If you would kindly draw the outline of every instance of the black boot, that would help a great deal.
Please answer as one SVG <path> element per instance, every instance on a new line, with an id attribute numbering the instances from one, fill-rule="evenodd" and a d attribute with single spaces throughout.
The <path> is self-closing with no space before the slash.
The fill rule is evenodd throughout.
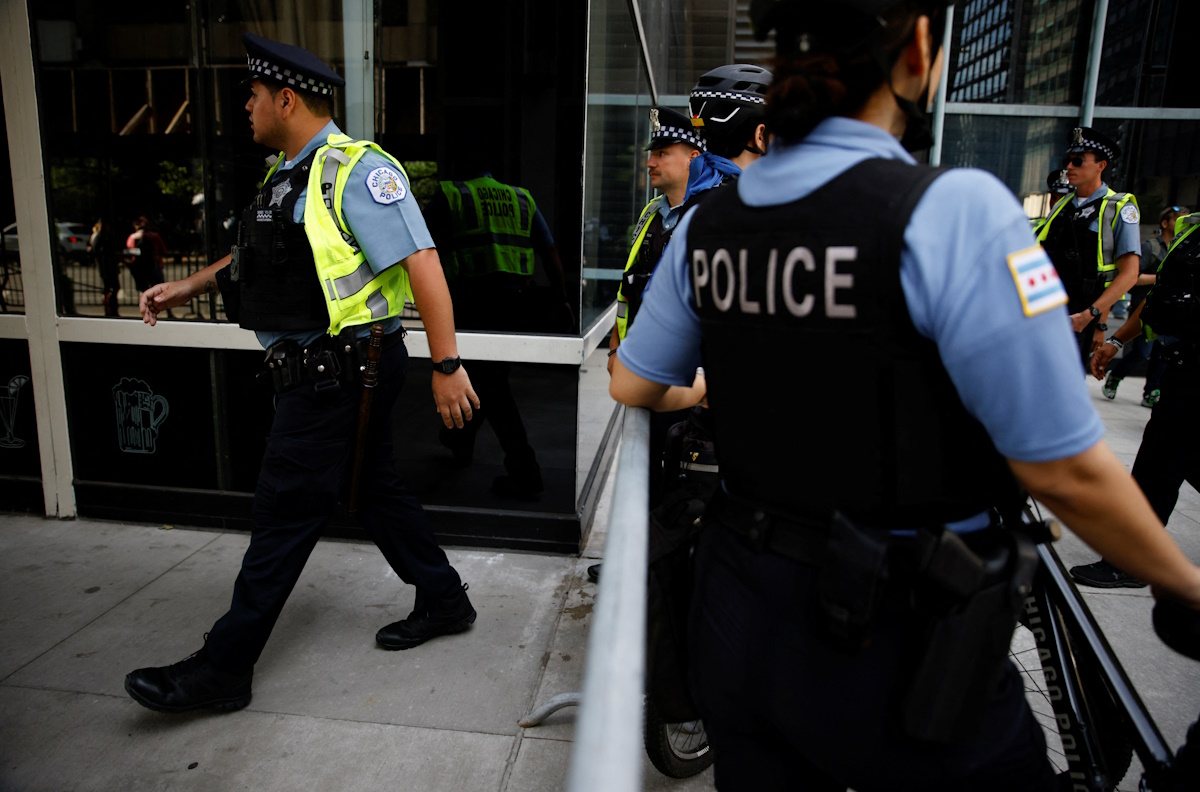
<path id="1" fill-rule="evenodd" d="M 168 666 L 144 668 L 133 671 L 126 676 L 125 689 L 134 700 L 146 707 L 159 712 L 176 713 L 208 708 L 224 711 L 231 711 L 243 708 L 251 701 L 251 685 L 253 669 L 236 674 L 216 667 L 202 649 L 184 660 Z"/>
<path id="2" fill-rule="evenodd" d="M 460 589 L 435 603 L 427 609 L 415 610 L 405 619 L 388 625 L 377 632 L 376 641 L 380 647 L 389 650 L 401 650 L 414 647 L 432 638 L 466 631 L 476 619 L 476 613 L 466 593 L 468 586 L 464 583 Z"/>

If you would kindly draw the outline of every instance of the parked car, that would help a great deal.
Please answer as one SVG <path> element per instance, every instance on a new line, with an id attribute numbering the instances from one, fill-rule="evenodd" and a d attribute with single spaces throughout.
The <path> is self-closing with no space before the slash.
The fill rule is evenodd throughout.
<path id="1" fill-rule="evenodd" d="M 67 259 L 80 263 L 86 261 L 86 252 L 91 233 L 91 227 L 85 224 L 62 221 L 55 222 L 59 247 Z M 4 246 L 5 251 L 13 255 L 18 255 L 18 239 L 16 222 L 3 228 Z"/>

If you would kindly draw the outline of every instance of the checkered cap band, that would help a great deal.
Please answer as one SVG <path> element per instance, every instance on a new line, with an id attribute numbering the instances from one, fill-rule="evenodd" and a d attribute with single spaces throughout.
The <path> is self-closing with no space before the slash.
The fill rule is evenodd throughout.
<path id="1" fill-rule="evenodd" d="M 703 138 L 692 129 L 679 127 L 668 125 L 661 125 L 658 130 L 652 132 L 652 139 L 665 138 L 671 138 L 688 143 L 703 151 L 707 151 L 707 146 Z"/>
<path id="2" fill-rule="evenodd" d="M 294 69 L 272 63 L 263 58 L 248 56 L 247 59 L 249 72 L 275 80 L 295 89 L 302 90 L 321 95 L 331 95 L 333 91 L 333 86 L 319 79 L 305 75 Z"/>
<path id="3" fill-rule="evenodd" d="M 1079 144 L 1076 145 L 1076 148 L 1085 148 L 1091 150 L 1098 151 L 1105 155 L 1106 158 L 1110 160 L 1115 159 L 1115 153 L 1110 147 L 1095 140 L 1084 137 Z"/>
<path id="4" fill-rule="evenodd" d="M 690 94 L 691 98 L 712 98 L 727 99 L 765 105 L 766 101 L 763 97 L 748 93 L 728 91 L 719 91 L 699 90 L 694 91 Z"/>

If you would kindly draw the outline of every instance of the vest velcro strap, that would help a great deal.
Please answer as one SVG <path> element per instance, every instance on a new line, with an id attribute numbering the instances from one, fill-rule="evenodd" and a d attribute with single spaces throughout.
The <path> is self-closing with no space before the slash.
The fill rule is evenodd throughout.
<path id="1" fill-rule="evenodd" d="M 337 148 L 331 147 L 325 152 L 325 157 L 334 159 L 343 165 L 349 165 L 350 159 L 343 151 Z"/>
<path id="2" fill-rule="evenodd" d="M 362 290 L 375 276 L 368 262 L 364 260 L 355 271 L 347 275 L 334 279 L 333 284 L 339 299 L 347 299 Z"/>

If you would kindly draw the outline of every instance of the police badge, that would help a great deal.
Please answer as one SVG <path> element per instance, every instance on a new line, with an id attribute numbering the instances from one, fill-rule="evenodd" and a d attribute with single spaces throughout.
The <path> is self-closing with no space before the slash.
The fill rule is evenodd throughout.
<path id="1" fill-rule="evenodd" d="M 1078 127 L 1073 129 L 1072 138 L 1072 145 L 1083 145 L 1083 129 Z"/>
<path id="2" fill-rule="evenodd" d="M 281 206 L 283 198 L 291 191 L 292 187 L 289 180 L 285 180 L 274 187 L 272 191 L 272 196 L 269 207 Z"/>
<path id="3" fill-rule="evenodd" d="M 661 123 L 659 117 L 659 112 L 657 108 L 652 108 L 650 112 L 651 138 L 657 136 L 661 130 Z"/>

